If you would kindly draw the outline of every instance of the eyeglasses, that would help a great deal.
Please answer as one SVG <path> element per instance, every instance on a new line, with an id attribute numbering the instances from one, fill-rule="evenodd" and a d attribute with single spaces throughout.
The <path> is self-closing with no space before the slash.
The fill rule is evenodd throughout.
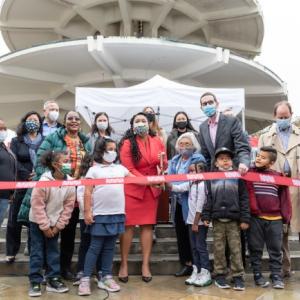
<path id="1" fill-rule="evenodd" d="M 213 100 L 208 100 L 210 101 L 203 102 L 201 105 L 202 107 L 204 106 L 211 105 L 212 105 L 216 102 Z"/>
<path id="2" fill-rule="evenodd" d="M 80 121 L 80 118 L 75 116 L 71 116 L 66 119 L 69 121 L 73 121 L 71 120 Z"/>

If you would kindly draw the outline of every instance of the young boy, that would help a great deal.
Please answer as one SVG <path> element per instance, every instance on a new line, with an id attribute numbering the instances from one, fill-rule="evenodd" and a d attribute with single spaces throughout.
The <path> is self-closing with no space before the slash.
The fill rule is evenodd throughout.
<path id="1" fill-rule="evenodd" d="M 273 288 L 284 289 L 284 284 L 281 277 L 282 267 L 282 255 L 281 251 L 283 224 L 289 224 L 291 217 L 291 205 L 288 187 L 284 186 L 279 186 L 275 184 L 260 182 L 247 182 L 247 187 L 249 192 L 251 216 L 250 224 L 250 228 L 248 232 L 248 239 L 250 255 L 250 259 L 253 270 L 255 284 L 264 288 L 268 286 L 269 282 L 264 279 L 261 272 L 261 265 L 264 243 L 266 245 L 269 256 L 269 266 L 271 273 L 271 277 Z M 280 173 L 270 169 L 277 159 L 277 151 L 271 147 L 261 147 L 257 155 L 255 161 L 255 166 L 251 171 L 261 173 L 265 175 L 281 175 Z"/>
<path id="2" fill-rule="evenodd" d="M 234 285 L 232 289 L 240 291 L 245 290 L 243 275 L 244 271 L 242 260 L 241 249 L 240 230 L 246 230 L 250 221 L 249 202 L 248 195 L 244 181 L 240 179 L 218 179 L 207 182 L 208 193 L 206 202 L 203 209 L 202 218 L 204 225 L 209 226 L 211 219 L 213 223 L 214 253 L 214 271 L 216 275 L 215 280 L 215 285 L 220 288 L 227 289 L 231 287 L 226 280 L 227 264 L 225 254 L 225 248 L 227 240 L 231 255 L 230 267 Z M 217 170 L 222 171 L 233 171 L 233 152 L 224 147 L 217 150 L 215 154 L 215 160 L 214 164 Z"/>
<path id="3" fill-rule="evenodd" d="M 202 287 L 210 285 L 212 283 L 211 278 L 209 257 L 206 240 L 208 228 L 203 223 L 201 220 L 202 209 L 206 199 L 205 186 L 204 181 L 195 181 L 191 182 L 187 182 L 177 185 L 169 185 L 170 189 L 175 192 L 184 192 L 189 191 L 188 206 L 189 208 L 187 222 L 189 229 L 189 234 L 192 252 L 193 262 L 193 274 L 184 282 L 188 285 L 193 285 Z M 205 171 L 205 162 L 201 160 L 193 162 L 189 167 L 188 170 L 190 174 L 200 173 Z"/>

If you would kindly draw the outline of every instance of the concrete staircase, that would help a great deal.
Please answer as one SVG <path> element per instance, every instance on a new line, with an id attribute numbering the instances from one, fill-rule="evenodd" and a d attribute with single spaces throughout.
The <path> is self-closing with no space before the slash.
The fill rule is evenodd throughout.
<path id="1" fill-rule="evenodd" d="M 176 238 L 175 231 L 171 224 L 159 224 L 156 229 L 156 233 L 157 239 L 153 246 L 151 264 L 152 275 L 170 275 L 175 273 L 180 267 L 178 260 Z M 26 228 L 22 230 L 22 242 L 20 251 L 14 264 L 7 264 L 5 261 L 5 225 L 1 228 L 0 235 L 0 276 L 19 275 L 27 275 L 28 271 L 28 267 L 29 257 L 22 255 L 26 244 L 27 236 Z M 137 228 L 131 249 L 129 261 L 129 273 L 139 275 L 141 271 L 141 257 L 140 246 L 138 236 L 138 228 Z M 298 240 L 298 236 L 293 235 L 289 237 L 289 242 L 291 250 L 292 264 L 293 270 L 300 270 L 300 244 Z M 80 237 L 79 228 L 77 229 L 75 244 L 75 253 L 73 259 L 73 266 L 75 270 Z M 114 271 L 117 275 L 120 259 L 120 254 L 119 244 L 117 244 L 114 267 Z M 213 241 L 211 229 L 210 228 L 208 236 L 208 247 L 211 259 L 213 259 L 212 252 Z M 263 258 L 263 269 L 267 271 L 268 269 L 268 257 L 265 251 Z M 246 272 L 252 272 L 247 263 Z"/>

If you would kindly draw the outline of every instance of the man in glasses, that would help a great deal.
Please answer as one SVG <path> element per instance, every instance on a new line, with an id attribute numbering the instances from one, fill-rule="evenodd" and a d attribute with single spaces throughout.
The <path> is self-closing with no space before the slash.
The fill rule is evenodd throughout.
<path id="1" fill-rule="evenodd" d="M 206 159 L 209 167 L 212 167 L 215 150 L 219 148 L 225 147 L 229 149 L 235 154 L 234 161 L 236 167 L 241 174 L 245 174 L 248 170 L 250 163 L 250 147 L 241 125 L 239 121 L 236 117 L 225 115 L 219 111 L 219 102 L 214 94 L 209 91 L 201 96 L 200 101 L 200 107 L 208 119 L 200 125 L 199 136 L 202 153 Z"/>

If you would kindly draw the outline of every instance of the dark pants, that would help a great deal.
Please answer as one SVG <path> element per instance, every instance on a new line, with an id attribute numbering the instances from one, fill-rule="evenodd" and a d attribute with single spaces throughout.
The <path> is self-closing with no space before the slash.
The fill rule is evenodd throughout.
<path id="1" fill-rule="evenodd" d="M 31 241 L 30 266 L 29 274 L 29 278 L 31 282 L 41 283 L 43 280 L 42 270 L 44 267 L 44 258 L 47 257 L 47 268 L 46 277 L 49 278 L 59 277 L 60 275 L 59 253 L 58 246 L 58 234 L 52 238 L 46 238 L 43 233 L 39 228 L 38 224 L 31 222 L 30 225 Z M 44 252 L 46 248 L 46 253 Z"/>
<path id="2" fill-rule="evenodd" d="M 79 216 L 79 208 L 75 207 L 72 213 L 72 215 L 67 226 L 61 231 L 61 243 L 60 248 L 61 252 L 60 257 L 60 261 L 61 271 L 63 271 L 70 270 L 71 266 L 72 258 L 74 251 L 75 242 L 76 228 L 78 222 Z"/>
<path id="3" fill-rule="evenodd" d="M 10 205 L 9 210 L 7 227 L 6 236 L 6 255 L 9 256 L 16 256 L 18 253 L 20 248 L 21 242 L 21 238 L 22 224 L 20 224 L 17 220 L 18 214 L 24 197 L 26 192 L 26 190 L 18 190 L 14 199 Z M 29 239 L 29 234 L 28 237 Z"/>
<path id="4" fill-rule="evenodd" d="M 84 265 L 86 254 L 90 246 L 91 239 L 91 235 L 90 234 L 85 232 L 87 227 L 87 226 L 84 221 L 85 220 L 80 220 L 80 235 L 81 233 L 79 251 L 78 255 L 77 272 L 79 272 L 84 270 Z M 96 267 L 96 271 L 99 272 L 101 269 L 101 262 L 100 258 L 98 258 Z"/>
<path id="5" fill-rule="evenodd" d="M 182 207 L 181 205 L 177 203 L 176 205 L 175 216 L 175 227 L 177 239 L 177 243 L 179 256 L 180 261 L 182 265 L 186 265 L 186 263 L 191 262 L 192 262 L 192 255 L 190 243 L 189 236 L 188 226 L 185 223 L 183 219 L 182 212 Z"/>
<path id="6" fill-rule="evenodd" d="M 197 266 L 198 272 L 200 272 L 201 268 L 202 268 L 206 269 L 210 271 L 210 267 L 209 256 L 207 248 L 206 238 L 207 238 L 208 227 L 204 226 L 205 225 L 198 226 L 198 232 L 193 232 L 192 229 L 192 225 L 188 225 L 189 229 L 190 242 L 192 251 L 193 260 L 193 264 Z"/>
<path id="7" fill-rule="evenodd" d="M 91 236 L 91 243 L 85 258 L 84 269 L 84 277 L 91 277 L 96 264 L 99 259 L 101 262 L 101 268 L 102 276 L 112 275 L 112 268 L 115 246 L 118 235 L 111 236 Z"/>
<path id="8" fill-rule="evenodd" d="M 258 218 L 252 217 L 250 223 L 250 227 L 248 231 L 248 240 L 250 255 L 250 259 L 252 267 L 254 273 L 261 273 L 261 266 L 264 244 L 266 244 L 267 249 L 269 256 L 269 267 L 272 275 L 281 275 L 282 267 L 282 255 L 281 251 L 282 241 L 282 220 L 270 221 Z"/>

